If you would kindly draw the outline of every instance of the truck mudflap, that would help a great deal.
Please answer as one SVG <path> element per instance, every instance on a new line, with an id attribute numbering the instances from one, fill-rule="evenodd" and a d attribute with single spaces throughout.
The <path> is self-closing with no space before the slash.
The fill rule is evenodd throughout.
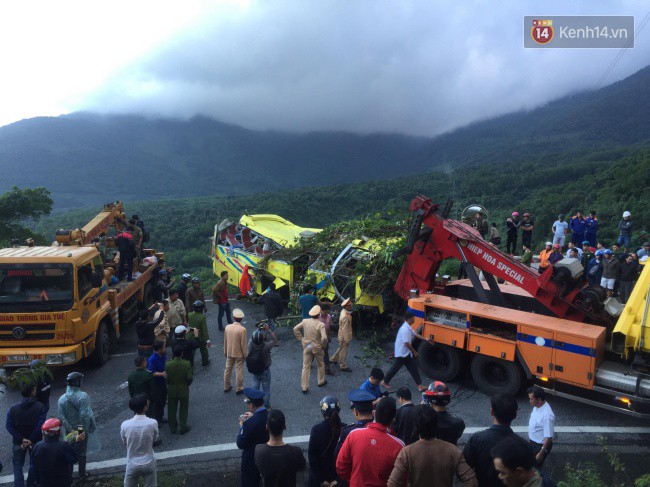
<path id="1" fill-rule="evenodd" d="M 8 368 L 27 366 L 31 361 L 36 359 L 45 361 L 48 366 L 57 366 L 74 364 L 84 358 L 85 354 L 86 341 L 81 343 L 68 346 L 53 347 L 19 348 L 4 348 L 0 349 L 0 366 Z"/>

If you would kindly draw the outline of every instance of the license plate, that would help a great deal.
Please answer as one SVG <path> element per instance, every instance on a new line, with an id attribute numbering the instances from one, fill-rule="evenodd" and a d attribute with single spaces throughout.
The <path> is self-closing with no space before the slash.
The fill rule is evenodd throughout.
<path id="1" fill-rule="evenodd" d="M 11 362 L 21 362 L 28 361 L 29 359 L 29 355 L 10 355 L 6 358 Z"/>

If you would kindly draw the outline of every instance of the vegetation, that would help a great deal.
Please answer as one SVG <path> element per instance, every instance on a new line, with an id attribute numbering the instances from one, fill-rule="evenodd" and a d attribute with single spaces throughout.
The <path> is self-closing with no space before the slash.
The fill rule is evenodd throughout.
<path id="1" fill-rule="evenodd" d="M 33 238 L 37 244 L 45 244 L 46 241 L 43 236 L 37 234 L 24 226 L 22 222 L 26 219 L 36 219 L 44 215 L 50 214 L 52 207 L 52 202 L 49 191 L 44 188 L 26 189 L 20 189 L 14 186 L 12 190 L 0 195 L 0 248 L 9 246 L 14 239 L 18 240 L 22 246 L 27 238 Z"/>
<path id="2" fill-rule="evenodd" d="M 188 121 L 152 119 L 130 115 L 99 115 L 80 113 L 54 118 L 34 118 L 0 128 L 0 191 L 10 190 L 10 185 L 47 187 L 56 198 L 56 207 L 66 209 L 95 206 L 120 196 L 126 202 L 207 195 L 237 195 L 258 193 L 260 188 L 273 192 L 350 182 L 377 180 L 437 171 L 448 173 L 456 169 L 476 166 L 538 163 L 535 168 L 563 161 L 565 170 L 588 154 L 642 146 L 650 141 L 650 119 L 646 110 L 650 103 L 650 70 L 650 66 L 624 80 L 602 89 L 568 96 L 531 111 L 523 111 L 476 123 L 433 138 L 385 134 L 362 135 L 338 132 L 292 134 L 269 131 L 254 131 L 198 116 Z M 527 175 L 519 170 L 512 174 L 518 178 Z M 350 216 L 334 214 L 336 220 Z M 434 172 L 427 179 L 438 178 Z"/>

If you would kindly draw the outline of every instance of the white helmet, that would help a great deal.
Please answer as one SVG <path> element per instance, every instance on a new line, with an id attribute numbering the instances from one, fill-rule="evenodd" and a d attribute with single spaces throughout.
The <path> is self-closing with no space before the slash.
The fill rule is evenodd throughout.
<path id="1" fill-rule="evenodd" d="M 189 329 L 182 325 L 179 325 L 175 328 L 174 333 L 177 334 L 179 334 L 178 335 L 188 331 L 188 330 Z"/>
<path id="2" fill-rule="evenodd" d="M 623 214 L 623 218 L 630 217 L 631 217 L 631 213 L 628 211 L 624 211 Z"/>

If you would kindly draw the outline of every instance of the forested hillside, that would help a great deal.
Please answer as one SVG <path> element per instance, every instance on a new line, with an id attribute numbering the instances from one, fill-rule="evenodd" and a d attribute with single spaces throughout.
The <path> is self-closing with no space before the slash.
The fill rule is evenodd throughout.
<path id="1" fill-rule="evenodd" d="M 642 147 L 650 141 L 650 70 L 649 66 L 626 79 L 602 89 L 566 97 L 534 110 L 516 113 L 477 123 L 434 138 L 422 138 L 391 134 L 362 135 L 330 132 L 300 134 L 254 131 L 198 116 L 188 121 L 151 119 L 138 116 L 104 116 L 80 113 L 54 118 L 34 118 L 0 128 L 0 193 L 16 185 L 23 187 L 44 186 L 51 191 L 56 208 L 72 208 L 100 204 L 118 196 L 127 201 L 188 197 L 204 195 L 240 195 L 390 178 L 423 173 L 433 170 L 448 172 L 455 168 L 498 163 L 497 173 L 504 167 L 528 167 L 536 161 L 546 164 L 551 160 L 567 164 L 584 162 L 585 154 L 602 151 L 604 160 L 622 148 Z M 429 175 L 424 178 L 439 181 L 439 176 Z"/>
<path id="2" fill-rule="evenodd" d="M 449 173 L 432 173 L 389 180 L 233 197 L 216 196 L 187 199 L 144 202 L 125 201 L 128 214 L 137 212 L 151 230 L 153 246 L 167 252 L 173 265 L 180 269 L 194 271 L 209 265 L 209 242 L 215 224 L 226 218 L 237 219 L 244 213 L 277 213 L 303 226 L 323 226 L 343 220 L 381 215 L 401 220 L 407 215 L 409 203 L 414 196 L 423 194 L 442 204 L 448 197 L 456 200 L 451 218 L 458 218 L 464 207 L 472 203 L 480 203 L 490 211 L 490 220 L 496 222 L 500 231 L 505 232 L 505 218 L 511 211 L 530 212 L 537 221 L 533 240 L 539 246 L 550 234 L 550 228 L 558 213 L 572 214 L 578 209 L 597 210 L 601 223 L 601 236 L 611 242 L 615 236 L 616 226 L 624 209 L 632 212 L 638 239 L 642 230 L 650 230 L 650 208 L 648 196 L 650 185 L 650 146 L 643 149 L 596 152 L 580 157 L 571 156 L 537 157 L 526 163 L 511 163 L 459 170 Z M 37 229 L 45 235 L 53 235 L 56 228 L 81 226 L 100 208 L 96 207 L 47 217 L 38 222 Z"/>

